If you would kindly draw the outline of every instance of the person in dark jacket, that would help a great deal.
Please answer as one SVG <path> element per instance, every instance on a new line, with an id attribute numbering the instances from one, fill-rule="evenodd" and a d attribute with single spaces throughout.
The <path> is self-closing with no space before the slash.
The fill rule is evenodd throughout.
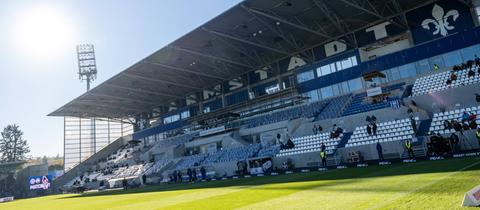
<path id="1" fill-rule="evenodd" d="M 462 132 L 462 126 L 458 121 L 454 120 L 453 121 L 452 126 L 453 124 L 453 129 L 457 132 Z"/>
<path id="2" fill-rule="evenodd" d="M 180 182 L 178 180 L 178 173 L 175 169 L 175 172 L 174 170 L 172 176 L 173 180 L 171 181 L 174 181 L 176 183 Z"/>
<path id="3" fill-rule="evenodd" d="M 337 128 L 336 124 L 334 124 L 332 130 L 330 134 L 330 138 L 335 138 L 335 135 Z"/>
<path id="4" fill-rule="evenodd" d="M 446 85 L 450 87 L 450 86 L 452 82 L 453 81 L 449 79 L 446 81 Z"/>
<path id="5" fill-rule="evenodd" d="M 467 74 L 468 76 L 468 78 L 474 77 L 475 76 L 475 72 L 471 69 L 470 69 Z"/>
<path id="6" fill-rule="evenodd" d="M 473 121 L 470 121 L 469 125 L 470 129 L 474 130 L 478 127 L 478 123 L 477 125 L 476 120 L 471 120 Z"/>
<path id="7" fill-rule="evenodd" d="M 377 127 L 376 123 L 373 123 L 372 127 L 372 131 L 373 135 L 377 135 Z"/>
<path id="8" fill-rule="evenodd" d="M 145 186 L 147 183 L 147 178 L 146 174 L 143 174 L 142 177 L 142 181 Z"/>
<path id="9" fill-rule="evenodd" d="M 122 185 L 124 190 L 127 190 L 128 188 L 128 182 L 126 178 L 125 177 L 122 181 Z"/>
<path id="10" fill-rule="evenodd" d="M 178 171 L 177 176 L 177 182 L 179 183 L 183 182 L 182 177 L 182 172 L 180 171 Z"/>
<path id="11" fill-rule="evenodd" d="M 383 153 L 383 149 L 380 143 L 378 141 L 376 147 L 376 148 L 378 155 L 380 161 L 384 161 Z"/>
<path id="12" fill-rule="evenodd" d="M 203 180 L 207 179 L 206 178 L 206 170 L 203 166 L 200 168 L 200 172 Z"/>
<path id="13" fill-rule="evenodd" d="M 196 169 L 193 169 L 192 172 L 192 180 L 194 183 L 197 179 L 197 173 Z"/>
<path id="14" fill-rule="evenodd" d="M 192 182 L 192 170 L 189 168 L 187 171 L 188 179 L 189 177 L 189 182 Z"/>
<path id="15" fill-rule="evenodd" d="M 445 120 L 443 124 L 444 125 L 444 129 L 447 130 L 448 130 L 452 129 L 452 125 L 450 121 L 446 120 Z"/>
<path id="16" fill-rule="evenodd" d="M 372 134 L 372 130 L 370 126 L 371 125 L 367 125 L 366 130 L 368 135 L 371 136 Z"/>
<path id="17" fill-rule="evenodd" d="M 410 120 L 413 131 L 416 135 L 417 132 L 417 127 L 416 120 L 412 117 L 411 116 Z"/>
<path id="18" fill-rule="evenodd" d="M 371 123 L 371 117 L 369 116 L 366 117 L 366 122 L 369 123 Z"/>
<path id="19" fill-rule="evenodd" d="M 456 81 L 457 79 L 457 75 L 452 71 L 450 75 L 450 80 L 452 81 Z"/>
<path id="20" fill-rule="evenodd" d="M 408 108 L 407 113 L 409 117 L 413 117 L 414 113 L 412 108 Z"/>
<path id="21" fill-rule="evenodd" d="M 322 142 L 320 147 L 321 149 L 321 151 L 325 151 L 326 149 L 326 147 L 324 143 Z"/>
<path id="22" fill-rule="evenodd" d="M 458 144 L 459 142 L 459 137 L 454 133 L 453 132 L 450 136 L 449 141 L 450 139 L 450 144 L 452 148 L 452 152 L 457 153 L 459 150 Z"/>
<path id="23" fill-rule="evenodd" d="M 289 138 L 287 141 L 286 146 L 289 150 L 290 149 L 294 148 L 295 145 L 294 145 L 293 141 Z"/>
<path id="24" fill-rule="evenodd" d="M 330 136 L 330 138 L 337 138 L 343 133 L 343 129 L 339 127 L 335 126 L 337 125 L 335 123 L 334 128 L 331 133 Z"/>

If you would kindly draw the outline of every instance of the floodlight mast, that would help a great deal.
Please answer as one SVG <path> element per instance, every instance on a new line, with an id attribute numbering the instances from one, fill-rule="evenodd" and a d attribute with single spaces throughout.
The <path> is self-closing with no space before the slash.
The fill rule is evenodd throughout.
<path id="1" fill-rule="evenodd" d="M 84 81 L 86 81 L 87 85 L 87 93 L 90 89 L 90 83 L 96 79 L 97 75 L 97 70 L 95 56 L 94 45 L 90 44 L 81 44 L 76 46 L 77 52 L 78 63 L 79 73 L 78 71 L 79 76 L 79 80 Z"/>
<path id="2" fill-rule="evenodd" d="M 86 91 L 88 92 L 90 89 L 91 82 L 95 80 L 97 75 L 97 71 L 95 55 L 94 46 L 93 44 L 81 44 L 76 46 L 79 72 L 78 70 L 79 80 L 82 81 L 86 81 Z M 95 118 L 90 118 L 90 151 L 93 151 L 93 153 L 96 153 L 96 129 Z M 82 143 L 80 138 L 79 153 L 79 162 L 82 162 Z M 80 121 L 81 123 L 81 118 Z"/>

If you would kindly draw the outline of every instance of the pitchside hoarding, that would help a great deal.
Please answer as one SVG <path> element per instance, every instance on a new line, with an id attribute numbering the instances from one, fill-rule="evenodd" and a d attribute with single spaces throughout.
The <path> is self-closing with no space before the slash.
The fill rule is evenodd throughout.
<path id="1" fill-rule="evenodd" d="M 29 189 L 32 190 L 46 190 L 51 188 L 51 185 L 52 177 L 48 175 L 46 176 L 33 176 L 29 178 Z"/>

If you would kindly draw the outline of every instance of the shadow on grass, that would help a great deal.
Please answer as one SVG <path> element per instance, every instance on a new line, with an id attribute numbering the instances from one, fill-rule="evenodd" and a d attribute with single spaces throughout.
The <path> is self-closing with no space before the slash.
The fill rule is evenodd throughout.
<path id="1" fill-rule="evenodd" d="M 480 158 L 462 158 L 460 159 L 450 159 L 439 161 L 424 161 L 408 164 L 399 163 L 388 166 L 371 166 L 364 168 L 352 168 L 335 170 L 331 170 L 323 172 L 297 173 L 286 175 L 268 176 L 247 178 L 233 179 L 218 181 L 201 182 L 190 184 L 186 183 L 176 184 L 166 184 L 141 188 L 136 188 L 127 190 L 107 191 L 81 194 L 58 198 L 56 199 L 66 199 L 97 196 L 118 195 L 139 193 L 175 191 L 229 187 L 245 188 L 269 184 L 292 183 L 300 182 L 319 181 L 334 181 L 332 182 L 314 182 L 299 186 L 292 185 L 258 188 L 268 190 L 304 190 L 324 186 L 331 186 L 344 185 L 360 181 L 367 178 L 399 176 L 406 175 L 454 172 L 474 163 L 479 163 Z M 465 169 L 465 171 L 470 170 L 480 170 L 480 163 L 473 166 Z M 376 189 L 382 192 L 389 189 Z M 375 189 L 367 189 L 371 191 Z"/>

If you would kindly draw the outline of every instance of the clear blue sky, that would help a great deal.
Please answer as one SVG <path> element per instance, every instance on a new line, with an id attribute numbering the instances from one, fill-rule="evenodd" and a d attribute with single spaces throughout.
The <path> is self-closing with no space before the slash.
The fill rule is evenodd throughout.
<path id="1" fill-rule="evenodd" d="M 98 78 L 92 86 L 97 85 L 143 58 L 237 4 L 241 0 L 162 0 L 83 0 L 79 1 L 1 0 L 0 8 L 0 127 L 15 123 L 19 125 L 30 145 L 31 155 L 36 156 L 63 154 L 63 118 L 45 116 L 46 115 L 83 93 L 86 85 L 78 80 L 75 44 L 84 43 L 95 44 L 98 70 Z"/>

